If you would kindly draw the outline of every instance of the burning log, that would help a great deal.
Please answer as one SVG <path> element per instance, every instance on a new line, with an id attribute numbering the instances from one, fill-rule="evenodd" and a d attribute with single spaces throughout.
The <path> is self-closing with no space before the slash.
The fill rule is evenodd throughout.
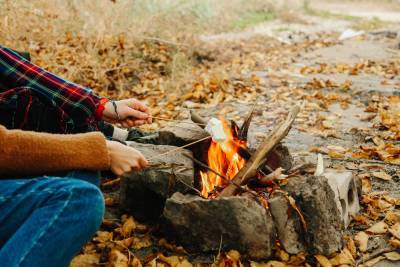
<path id="1" fill-rule="evenodd" d="M 257 171 L 266 161 L 266 157 L 271 150 L 287 135 L 296 117 L 300 110 L 299 106 L 295 106 L 291 111 L 285 121 L 280 124 L 274 129 L 272 131 L 269 136 L 266 137 L 261 145 L 240 170 L 233 179 L 233 183 L 243 185 L 247 183 L 250 179 L 256 175 Z M 234 195 L 237 191 L 237 187 L 233 185 L 229 185 L 223 189 L 224 190 L 220 193 L 219 197 L 225 197 Z"/>

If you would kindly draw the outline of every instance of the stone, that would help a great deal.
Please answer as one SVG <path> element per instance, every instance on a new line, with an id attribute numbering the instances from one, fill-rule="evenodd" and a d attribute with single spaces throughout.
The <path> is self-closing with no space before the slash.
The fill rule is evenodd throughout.
<path id="1" fill-rule="evenodd" d="M 307 229 L 303 235 L 308 253 L 315 254 L 320 254 L 328 256 L 335 252 L 339 251 L 342 247 L 342 239 L 344 226 L 341 213 L 336 203 L 335 194 L 328 182 L 327 178 L 320 176 L 303 176 L 299 177 L 293 177 L 289 179 L 287 184 L 281 188 L 293 197 L 297 206 L 301 211 L 306 223 Z"/>
<path id="2" fill-rule="evenodd" d="M 184 195 L 180 193 L 175 193 L 172 197 L 167 200 L 163 214 L 167 224 L 166 233 L 186 249 L 190 252 L 213 252 L 215 253 L 221 249 L 225 251 L 232 249 L 237 250 L 255 260 L 268 258 L 272 255 L 275 244 L 275 230 L 273 221 L 268 211 L 254 200 L 243 196 L 238 196 L 215 199 L 204 199 L 198 196 L 192 195 Z"/>
<path id="3" fill-rule="evenodd" d="M 292 208 L 284 194 L 280 192 L 275 192 L 269 200 L 270 211 L 274 221 L 279 239 L 281 244 L 285 251 L 291 254 L 297 254 L 306 251 L 306 249 L 302 235 L 303 231 L 301 221 L 295 210 Z"/>
<path id="4" fill-rule="evenodd" d="M 347 228 L 350 222 L 351 217 L 350 216 L 358 213 L 360 209 L 357 187 L 356 181 L 351 171 L 340 171 L 332 169 L 328 169 L 322 174 L 327 178 L 330 185 L 335 194 L 335 200 L 338 207 L 341 213 L 342 218 L 345 228 Z"/>
<path id="5" fill-rule="evenodd" d="M 181 146 L 198 140 L 206 137 L 209 135 L 206 131 L 196 124 L 189 120 L 185 120 L 180 122 L 167 124 L 165 127 L 161 128 L 158 134 L 158 139 L 157 144 L 164 145 L 170 145 Z"/>
<path id="6" fill-rule="evenodd" d="M 145 144 L 131 142 L 127 142 L 129 146 L 133 147 L 141 152 L 146 158 L 150 159 L 150 163 L 148 167 L 138 172 L 132 172 L 123 176 L 121 181 L 120 198 L 121 207 L 132 214 L 136 219 L 144 221 L 149 221 L 157 219 L 161 216 L 164 206 L 165 200 L 175 192 L 179 192 L 186 193 L 191 191 L 194 183 L 194 169 L 192 160 L 184 156 L 183 153 L 192 154 L 189 150 L 184 149 L 180 149 L 164 156 L 158 157 L 161 154 L 176 149 L 174 146 L 169 146 Z"/>

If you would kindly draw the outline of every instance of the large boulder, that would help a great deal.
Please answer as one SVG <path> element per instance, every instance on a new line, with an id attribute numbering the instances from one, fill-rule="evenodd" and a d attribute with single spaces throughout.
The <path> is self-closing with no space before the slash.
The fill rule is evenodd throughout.
<path id="1" fill-rule="evenodd" d="M 328 182 L 327 178 L 320 176 L 304 176 L 300 177 L 293 177 L 288 180 L 288 184 L 282 188 L 294 198 L 296 204 L 301 211 L 306 223 L 306 231 L 304 231 L 304 239 L 309 253 L 318 254 L 329 255 L 341 249 L 344 224 L 341 213 L 336 203 L 336 199 L 335 194 Z"/>
<path id="2" fill-rule="evenodd" d="M 269 205 L 270 209 L 276 228 L 279 240 L 283 248 L 289 253 L 293 254 L 297 254 L 300 252 L 306 251 L 303 232 L 304 232 L 303 226 L 300 217 L 297 213 L 295 209 L 290 205 L 288 200 L 284 193 L 276 192 L 271 197 L 269 200 Z"/>
<path id="3" fill-rule="evenodd" d="M 164 215 L 167 225 L 167 233 L 188 250 L 195 252 L 208 252 L 213 251 L 235 249 L 249 256 L 254 259 L 263 259 L 268 258 L 272 255 L 275 244 L 275 227 L 269 212 L 254 200 L 243 196 L 239 196 L 216 199 L 204 199 L 198 196 L 192 195 L 184 195 L 180 193 L 175 193 L 172 197 L 167 200 L 164 211 Z"/>
<path id="4" fill-rule="evenodd" d="M 175 192 L 179 192 L 186 193 L 192 190 L 194 182 L 194 169 L 192 160 L 183 155 L 184 153 L 192 155 L 190 151 L 185 149 L 180 149 L 172 153 L 162 156 L 159 155 L 177 148 L 176 147 L 159 145 L 143 144 L 128 141 L 128 145 L 138 149 L 146 158 L 150 159 L 150 165 L 143 170 L 138 172 L 132 172 L 122 177 L 120 193 L 120 199 L 121 207 L 134 215 L 138 220 L 154 220 L 160 217 L 164 208 L 165 200 Z"/>

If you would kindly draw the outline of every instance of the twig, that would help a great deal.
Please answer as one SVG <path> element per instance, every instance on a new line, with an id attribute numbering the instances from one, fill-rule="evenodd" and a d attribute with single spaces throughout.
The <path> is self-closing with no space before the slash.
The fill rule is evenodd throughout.
<path id="1" fill-rule="evenodd" d="M 176 148 L 171 150 L 164 153 L 159 154 L 153 157 L 148 158 L 147 160 L 150 161 L 156 158 L 158 158 L 164 156 L 173 152 L 175 152 L 184 148 L 206 140 L 212 137 L 210 136 L 206 136 L 208 137 L 205 137 L 196 141 L 190 143 Z"/>
<path id="2" fill-rule="evenodd" d="M 201 191 L 190 185 L 184 182 L 183 180 L 176 178 L 176 175 L 175 178 L 178 179 L 176 180 L 180 182 L 189 188 L 193 190 L 197 193 L 198 193 L 199 196 L 202 196 Z"/>
<path id="3" fill-rule="evenodd" d="M 382 248 L 384 249 L 377 250 L 371 253 L 365 257 L 363 257 L 360 259 L 356 261 L 355 266 L 359 266 L 359 264 L 362 264 L 384 253 L 390 252 L 394 250 L 391 248 Z"/>
<path id="4" fill-rule="evenodd" d="M 192 122 L 179 120 L 166 118 L 160 117 L 151 116 L 153 117 L 152 118 L 159 120 L 171 121 L 176 122 L 182 123 L 189 124 L 193 125 L 194 123 Z M 198 123 L 196 123 L 197 125 L 206 126 L 206 124 Z"/>

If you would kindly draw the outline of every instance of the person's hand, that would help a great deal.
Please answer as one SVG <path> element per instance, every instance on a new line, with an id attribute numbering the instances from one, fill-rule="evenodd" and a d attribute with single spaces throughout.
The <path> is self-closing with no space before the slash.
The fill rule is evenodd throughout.
<path id="1" fill-rule="evenodd" d="M 118 116 L 116 113 L 113 105 L 111 101 L 110 101 L 105 104 L 105 108 L 103 112 L 103 120 L 113 123 L 120 123 L 122 127 L 128 128 L 142 125 L 147 123 L 151 123 L 152 121 L 151 115 L 147 106 L 141 102 L 136 99 L 132 98 L 130 99 L 126 99 L 118 101 L 114 101 L 117 107 Z M 119 120 L 117 119 L 119 114 Z"/>
<path id="2" fill-rule="evenodd" d="M 119 176 L 125 173 L 132 171 L 137 171 L 142 169 L 148 165 L 148 161 L 145 158 L 139 151 L 131 147 L 127 146 L 115 141 L 106 141 L 108 151 L 110 156 L 111 171 L 115 174 Z"/>

